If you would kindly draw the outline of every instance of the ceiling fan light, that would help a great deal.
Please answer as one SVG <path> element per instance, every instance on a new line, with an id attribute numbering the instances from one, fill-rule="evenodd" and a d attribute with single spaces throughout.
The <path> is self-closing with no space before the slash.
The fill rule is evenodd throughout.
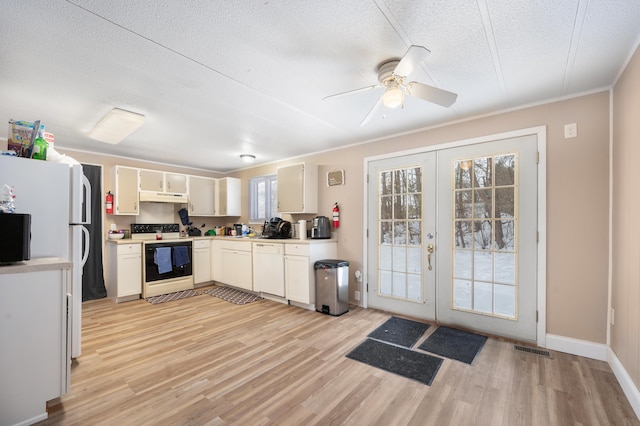
<path id="1" fill-rule="evenodd" d="M 93 139 L 112 144 L 117 144 L 134 132 L 143 125 L 145 119 L 144 115 L 125 110 L 118 108 L 114 108 L 101 119 L 87 135 Z"/>
<path id="2" fill-rule="evenodd" d="M 403 97 L 404 95 L 402 90 L 398 88 L 391 88 L 386 91 L 382 97 L 383 104 L 389 108 L 395 108 L 400 107 L 403 103 Z"/>
<path id="3" fill-rule="evenodd" d="M 254 155 L 248 154 L 244 154 L 240 155 L 240 157 L 244 163 L 246 163 L 250 164 L 254 162 L 256 157 Z"/>

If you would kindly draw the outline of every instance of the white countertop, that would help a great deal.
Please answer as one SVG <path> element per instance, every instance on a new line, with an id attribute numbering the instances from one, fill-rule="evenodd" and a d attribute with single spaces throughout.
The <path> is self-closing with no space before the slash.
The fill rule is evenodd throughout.
<path id="1" fill-rule="evenodd" d="M 286 239 L 271 239 L 256 237 L 244 237 L 222 236 L 201 236 L 197 237 L 186 237 L 178 239 L 156 240 L 137 240 L 129 238 L 127 239 L 111 240 L 107 239 L 107 243 L 118 244 L 132 244 L 153 243 L 189 241 L 206 239 L 207 240 L 232 241 L 271 243 L 296 244 L 317 244 L 338 242 L 337 238 L 325 239 L 312 239 L 308 238 L 304 240 L 294 238 Z"/>
<path id="2" fill-rule="evenodd" d="M 36 258 L 29 260 L 6 265 L 0 265 L 0 274 L 9 274 L 47 271 L 61 269 L 70 269 L 72 265 L 72 262 L 66 259 L 57 257 L 45 257 L 41 258 Z"/>

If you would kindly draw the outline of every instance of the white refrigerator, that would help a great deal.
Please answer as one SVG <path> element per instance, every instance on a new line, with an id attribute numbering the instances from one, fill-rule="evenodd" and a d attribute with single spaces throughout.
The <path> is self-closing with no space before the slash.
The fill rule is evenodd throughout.
<path id="1" fill-rule="evenodd" d="M 0 156 L 0 186 L 6 184 L 14 188 L 16 213 L 31 213 L 31 258 L 42 257 L 60 257 L 70 259 L 73 265 L 67 281 L 68 298 L 70 302 L 68 309 L 68 321 L 71 352 L 69 357 L 78 357 L 81 352 L 82 275 L 83 267 L 88 255 L 89 247 L 89 233 L 83 225 L 90 223 L 91 213 L 91 188 L 79 164 L 71 165 L 62 163 L 5 156 Z"/>

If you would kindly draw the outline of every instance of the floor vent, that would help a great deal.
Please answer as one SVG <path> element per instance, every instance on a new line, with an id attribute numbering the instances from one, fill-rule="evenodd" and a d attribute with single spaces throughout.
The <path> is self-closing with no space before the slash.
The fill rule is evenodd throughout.
<path id="1" fill-rule="evenodd" d="M 546 350 L 542 350 L 518 345 L 514 345 L 514 349 L 516 350 L 534 354 L 542 356 L 549 358 L 553 358 L 552 357 L 550 352 Z"/>

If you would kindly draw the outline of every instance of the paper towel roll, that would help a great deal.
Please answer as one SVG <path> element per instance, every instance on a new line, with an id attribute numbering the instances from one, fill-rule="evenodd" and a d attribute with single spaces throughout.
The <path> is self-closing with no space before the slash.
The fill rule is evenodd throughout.
<path id="1" fill-rule="evenodd" d="M 307 233 L 306 220 L 299 220 L 298 223 L 298 235 L 300 240 L 305 240 L 307 235 Z"/>

